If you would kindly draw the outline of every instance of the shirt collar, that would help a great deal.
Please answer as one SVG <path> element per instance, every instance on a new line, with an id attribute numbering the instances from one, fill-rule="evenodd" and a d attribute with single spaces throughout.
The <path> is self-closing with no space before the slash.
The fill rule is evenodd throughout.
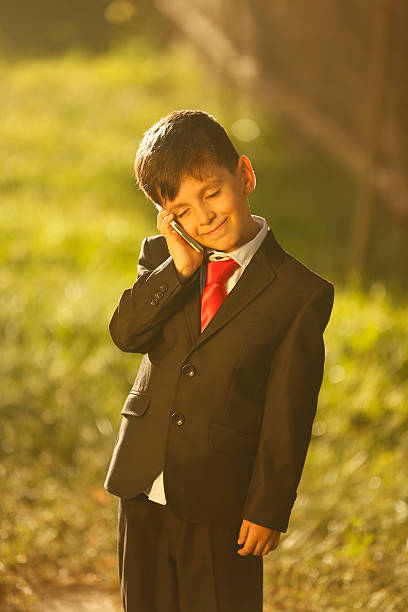
<path id="1" fill-rule="evenodd" d="M 216 261 L 230 258 L 236 261 L 241 267 L 245 268 L 249 263 L 253 256 L 260 246 L 267 234 L 269 228 L 265 219 L 257 215 L 251 215 L 258 226 L 258 231 L 254 238 L 237 248 L 227 253 L 206 247 L 206 253 L 208 256 L 209 261 Z"/>

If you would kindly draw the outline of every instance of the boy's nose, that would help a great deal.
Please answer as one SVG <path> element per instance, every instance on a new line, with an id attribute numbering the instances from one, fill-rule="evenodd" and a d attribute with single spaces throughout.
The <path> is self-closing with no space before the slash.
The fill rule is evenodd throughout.
<path id="1" fill-rule="evenodd" d="M 216 216 L 216 213 L 212 211 L 208 203 L 202 202 L 197 204 L 197 219 L 199 227 L 204 230 L 211 225 L 214 220 Z"/>

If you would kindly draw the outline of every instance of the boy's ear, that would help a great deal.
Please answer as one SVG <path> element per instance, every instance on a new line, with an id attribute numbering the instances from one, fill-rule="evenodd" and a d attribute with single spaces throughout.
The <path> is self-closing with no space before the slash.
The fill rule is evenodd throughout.
<path id="1" fill-rule="evenodd" d="M 256 184 L 256 179 L 255 174 L 250 161 L 248 157 L 244 155 L 241 155 L 238 161 L 238 171 L 242 181 L 245 190 L 245 194 L 247 195 L 253 192 L 255 188 Z"/>

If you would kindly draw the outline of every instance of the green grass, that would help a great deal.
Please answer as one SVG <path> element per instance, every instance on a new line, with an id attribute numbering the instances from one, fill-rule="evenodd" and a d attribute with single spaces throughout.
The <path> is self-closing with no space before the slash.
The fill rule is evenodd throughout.
<path id="1" fill-rule="evenodd" d="M 354 182 L 317 153 L 306 153 L 242 95 L 216 82 L 181 46 L 171 46 L 166 54 L 158 54 L 145 39 L 137 39 L 125 47 L 92 57 L 77 51 L 58 58 L 1 63 L 2 81 L 0 152 L 3 164 L 0 180 L 1 214 L 0 218 L 1 438 L 0 597 L 16 610 L 35 601 L 35 587 L 42 580 L 65 583 L 70 579 L 116 586 L 116 498 L 103 491 L 103 482 L 120 418 L 120 408 L 137 371 L 139 356 L 121 353 L 110 340 L 107 325 L 121 292 L 134 282 L 140 243 L 146 234 L 156 233 L 154 209 L 134 186 L 132 163 L 139 139 L 150 124 L 174 108 L 202 108 L 216 115 L 229 131 L 238 117 L 251 116 L 261 128 L 261 136 L 253 143 L 236 145 L 253 160 L 259 184 L 252 200 L 253 212 L 266 215 L 283 247 L 334 282 L 337 290 L 333 315 L 326 334 L 327 357 L 325 377 L 312 444 L 288 533 L 266 561 L 266 588 L 291 609 L 317 611 L 361 609 L 402 610 L 400 602 L 407 584 L 407 476 L 406 471 L 407 343 L 406 334 L 407 304 L 393 297 L 384 280 L 392 267 L 398 285 L 399 276 L 386 240 L 376 228 L 379 237 L 368 263 L 367 292 L 343 286 L 349 217 L 354 194 Z M 377 217 L 393 240 L 398 253 L 403 253 L 401 235 L 378 213 Z"/>

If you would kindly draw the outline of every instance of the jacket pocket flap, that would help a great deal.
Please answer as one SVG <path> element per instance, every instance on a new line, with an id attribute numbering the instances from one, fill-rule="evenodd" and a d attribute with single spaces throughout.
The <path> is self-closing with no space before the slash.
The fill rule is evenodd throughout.
<path id="1" fill-rule="evenodd" d="M 138 416 L 142 416 L 146 411 L 149 405 L 150 401 L 150 396 L 131 391 L 128 396 L 121 411 L 121 415 Z"/>

